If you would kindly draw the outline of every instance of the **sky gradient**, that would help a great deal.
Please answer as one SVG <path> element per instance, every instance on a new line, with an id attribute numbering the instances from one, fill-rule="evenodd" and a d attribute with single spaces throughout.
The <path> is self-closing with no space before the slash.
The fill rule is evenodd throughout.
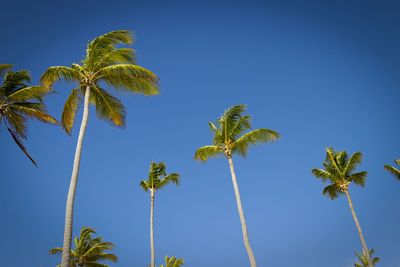
<path id="1" fill-rule="evenodd" d="M 120 98 L 127 110 L 127 124 L 123 131 L 97 119 L 92 106 L 84 142 L 74 213 L 74 237 L 84 225 L 95 228 L 99 235 L 118 246 L 114 251 L 120 262 L 109 266 L 148 266 L 150 259 L 149 222 L 151 196 L 139 187 L 139 182 L 147 177 L 151 161 L 165 161 L 168 173 L 179 172 L 183 180 L 178 187 L 171 185 L 157 192 L 155 203 L 155 230 L 156 266 L 163 264 L 165 255 L 184 258 L 186 267 L 222 266 L 237 267 L 250 266 L 243 242 L 228 163 L 225 158 L 215 158 L 204 164 L 193 160 L 195 149 L 211 143 L 212 138 L 208 124 L 233 105 L 247 104 L 247 113 L 252 115 L 253 128 L 270 128 L 282 134 L 278 142 L 251 148 L 246 159 L 233 157 L 251 244 L 259 266 L 351 267 L 357 258 L 353 250 L 362 251 L 361 243 L 345 196 L 333 201 L 322 195 L 324 185 L 311 174 L 311 168 L 322 168 L 326 147 L 363 153 L 363 162 L 357 170 L 369 172 L 364 189 L 351 184 L 349 189 L 367 244 L 381 260 L 376 266 L 400 267 L 400 238 L 399 225 L 400 183 L 382 168 L 400 156 L 399 126 L 400 72 L 400 4 L 395 1 L 155 1 L 12 1 L 2 4 L 2 21 L 1 62 L 15 65 L 14 70 L 30 69 L 33 84 L 38 84 L 40 76 L 49 66 L 66 65 L 82 60 L 88 40 L 113 30 L 133 30 L 139 65 L 151 70 L 160 77 L 161 95 L 149 97 L 112 93 Z M 50 267 L 60 263 L 61 257 L 47 255 L 48 250 L 63 243 L 65 204 L 81 117 L 81 109 L 70 137 L 56 126 L 29 120 L 29 134 L 25 146 L 40 166 L 35 168 L 13 141 L 3 124 L 0 128 L 2 183 L 0 191 L 2 237 L 0 266 L 14 267 L 37 266 Z M 55 89 L 59 92 L 45 98 L 49 113 L 58 119 L 73 84 L 57 83 Z"/>

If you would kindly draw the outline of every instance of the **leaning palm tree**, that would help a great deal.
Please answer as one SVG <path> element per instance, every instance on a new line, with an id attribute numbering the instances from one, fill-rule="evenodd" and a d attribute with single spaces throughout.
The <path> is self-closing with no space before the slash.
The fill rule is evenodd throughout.
<path id="1" fill-rule="evenodd" d="M 22 142 L 21 138 L 26 139 L 27 128 L 26 124 L 27 120 L 27 116 L 34 118 L 46 123 L 55 123 L 59 124 L 58 121 L 48 114 L 46 112 L 46 108 L 43 102 L 43 96 L 52 91 L 48 88 L 37 86 L 28 86 L 26 83 L 32 81 L 29 72 L 25 70 L 16 71 L 16 72 L 10 70 L 13 66 L 9 64 L 0 64 L 0 80 L 1 84 L 0 91 L 0 124 L 4 120 L 5 127 L 6 127 L 15 142 L 37 168 L 39 166 L 27 151 Z"/>
<path id="2" fill-rule="evenodd" d="M 354 267 L 368 267 L 368 263 L 366 255 L 364 251 L 359 254 L 356 250 L 355 253 L 358 257 L 360 261 L 363 264 L 356 263 L 355 262 Z M 374 267 L 376 263 L 380 261 L 380 258 L 378 257 L 376 257 L 372 259 L 372 263 Z M 373 252 L 374 254 L 374 249 L 371 249 L 369 252 L 369 255 L 371 259 Z"/>
<path id="3" fill-rule="evenodd" d="M 327 186 L 323 189 L 323 194 L 326 195 L 332 199 L 338 198 L 340 194 L 345 194 L 348 200 L 348 201 L 352 215 L 359 233 L 364 252 L 367 258 L 368 267 L 372 267 L 372 263 L 370 259 L 367 246 L 358 220 L 356 215 L 348 189 L 349 186 L 352 182 L 364 188 L 367 172 L 362 172 L 352 173 L 356 168 L 357 164 L 361 163 L 362 157 L 362 152 L 356 152 L 349 158 L 346 151 L 337 152 L 332 148 L 326 148 L 326 158 L 323 163 L 324 169 L 312 169 L 312 173 L 318 178 L 322 178 L 322 182 L 330 181 L 331 184 Z"/>
<path id="4" fill-rule="evenodd" d="M 121 102 L 102 87 L 108 86 L 119 91 L 149 95 L 159 94 L 158 79 L 155 74 L 135 64 L 135 53 L 133 49 L 127 48 L 117 48 L 117 45 L 124 44 L 131 44 L 133 40 L 132 32 L 128 31 L 113 31 L 96 38 L 88 44 L 85 57 L 80 64 L 73 63 L 71 67 L 59 66 L 50 67 L 41 77 L 41 84 L 46 87 L 51 87 L 55 81 L 63 79 L 69 82 L 76 82 L 77 86 L 73 89 L 66 102 L 62 113 L 61 122 L 64 129 L 70 134 L 79 105 L 83 100 L 83 105 L 84 109 L 76 149 L 70 185 L 67 198 L 66 209 L 64 238 L 62 260 L 62 267 L 68 267 L 70 257 L 72 233 L 74 199 L 78 177 L 81 153 L 83 140 L 88 120 L 89 110 L 89 103 L 95 104 L 97 117 L 106 121 L 113 125 L 123 127 L 125 124 L 125 109 Z"/>
<path id="5" fill-rule="evenodd" d="M 280 137 L 279 133 L 272 130 L 263 128 L 247 132 L 250 128 L 251 130 L 250 115 L 243 116 L 242 113 L 245 111 L 246 105 L 238 105 L 232 107 L 225 111 L 223 115 L 217 119 L 216 124 L 209 122 L 209 124 L 211 131 L 214 135 L 213 140 L 213 145 L 205 146 L 198 149 L 195 154 L 194 158 L 205 162 L 212 157 L 223 155 L 228 158 L 237 205 L 240 218 L 244 242 L 250 261 L 252 267 L 257 266 L 255 258 L 249 242 L 246 224 L 241 201 L 232 159 L 232 154 L 237 154 L 245 157 L 251 145 L 256 145 L 262 143 L 267 143 L 271 141 L 274 141 Z"/>
<path id="6" fill-rule="evenodd" d="M 168 256 L 165 256 L 165 260 L 166 262 L 165 267 L 182 267 L 180 266 L 184 265 L 184 258 L 178 259 L 174 256 L 173 255 L 170 259 Z M 164 267 L 163 263 L 161 266 L 160 264 L 160 267 Z"/>
<path id="7" fill-rule="evenodd" d="M 399 181 L 400 179 L 400 170 L 390 165 L 385 165 L 384 168 L 385 169 L 395 176 Z M 400 165 L 400 159 L 394 159 L 394 161 L 399 167 Z"/>
<path id="8" fill-rule="evenodd" d="M 177 173 L 173 173 L 166 176 L 166 166 L 164 162 L 161 162 L 157 164 L 155 162 L 151 162 L 150 167 L 149 175 L 147 181 L 143 180 L 140 182 L 140 186 L 146 191 L 144 192 L 150 191 L 151 201 L 150 227 L 151 256 L 151 267 L 155 267 L 155 259 L 154 236 L 154 220 L 153 222 L 154 214 L 154 199 L 156 191 L 171 183 L 178 185 L 180 181 L 180 175 Z"/>
<path id="9" fill-rule="evenodd" d="M 105 252 L 106 250 L 110 250 L 116 247 L 112 243 L 108 242 L 103 242 L 103 237 L 92 238 L 92 234 L 96 233 L 94 229 L 85 226 L 81 229 L 79 239 L 77 236 L 74 240 L 75 246 L 75 250 L 71 250 L 71 256 L 70 267 L 107 267 L 109 266 L 98 261 L 108 260 L 113 262 L 117 262 L 118 258 L 113 254 Z M 61 254 L 64 248 L 58 247 L 49 250 L 49 254 Z M 62 265 L 58 265 L 58 267 Z"/>

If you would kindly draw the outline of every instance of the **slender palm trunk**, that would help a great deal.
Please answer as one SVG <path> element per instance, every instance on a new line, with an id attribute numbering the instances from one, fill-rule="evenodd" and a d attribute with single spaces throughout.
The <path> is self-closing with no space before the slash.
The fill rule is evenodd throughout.
<path id="1" fill-rule="evenodd" d="M 234 169 L 232 158 L 229 155 L 228 159 L 232 178 L 233 185 L 235 193 L 237 205 L 238 210 L 240 218 L 242 230 L 244 243 L 250 260 L 251 266 L 252 267 L 257 267 L 256 261 L 252 250 L 249 242 L 247 228 L 246 222 L 245 220 L 241 202 L 240 195 L 237 183 L 236 176 Z"/>
<path id="2" fill-rule="evenodd" d="M 79 171 L 82 145 L 87 124 L 88 120 L 89 112 L 89 107 L 90 89 L 88 86 L 86 89 L 84 103 L 84 108 L 82 120 L 76 149 L 73 168 L 67 200 L 66 207 L 65 223 L 64 236 L 62 256 L 62 261 L 61 263 L 62 267 L 69 267 L 71 250 L 72 234 L 73 218 L 73 214 L 74 200 Z"/>
<path id="3" fill-rule="evenodd" d="M 359 233 L 360 237 L 364 252 L 365 253 L 368 264 L 368 267 L 373 267 L 372 263 L 370 258 L 369 251 L 366 245 L 362 231 L 353 206 L 352 201 L 349 194 L 348 190 L 346 190 L 345 193 L 346 194 L 353 217 L 354 220 Z"/>
<path id="4" fill-rule="evenodd" d="M 154 199 L 155 193 L 154 189 L 150 189 L 151 197 L 151 205 L 150 224 L 150 233 L 151 251 L 151 267 L 155 267 L 155 257 L 154 238 Z"/>

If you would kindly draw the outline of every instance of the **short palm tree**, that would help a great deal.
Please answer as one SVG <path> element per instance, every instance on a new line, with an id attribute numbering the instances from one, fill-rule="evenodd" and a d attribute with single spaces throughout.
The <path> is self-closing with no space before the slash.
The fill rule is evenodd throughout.
<path id="1" fill-rule="evenodd" d="M 27 116 L 34 118 L 46 123 L 55 123 L 59 124 L 58 121 L 48 114 L 46 112 L 46 108 L 43 102 L 43 96 L 52 91 L 48 88 L 37 86 L 29 86 L 25 83 L 32 81 L 29 72 L 25 70 L 16 71 L 16 72 L 10 70 L 13 66 L 9 64 L 0 64 L 0 80 L 1 84 L 0 91 L 0 123 L 4 120 L 4 124 L 15 142 L 37 168 L 38 165 L 23 145 L 21 139 L 26 139 L 27 125 L 26 127 Z"/>
<path id="2" fill-rule="evenodd" d="M 62 267 L 68 267 L 70 257 L 72 234 L 73 214 L 74 200 L 79 170 L 81 153 L 83 140 L 88 120 L 90 102 L 96 106 L 96 114 L 98 118 L 108 121 L 112 125 L 123 127 L 125 124 L 125 109 L 121 102 L 102 87 L 108 86 L 117 90 L 132 93 L 138 93 L 146 95 L 158 94 L 158 79 L 155 74 L 135 64 L 135 53 L 133 49 L 127 48 L 116 48 L 121 44 L 131 44 L 133 40 L 132 32 L 128 31 L 113 31 L 96 38 L 88 44 L 85 57 L 80 64 L 73 63 L 71 67 L 59 66 L 49 67 L 42 76 L 41 81 L 42 85 L 48 87 L 52 86 L 55 81 L 63 79 L 69 82 L 76 82 L 77 86 L 71 92 L 66 102 L 62 113 L 61 122 L 65 130 L 70 134 L 79 104 L 83 101 L 84 110 L 77 143 L 71 180 L 67 198 L 64 237 L 62 260 Z"/>
<path id="3" fill-rule="evenodd" d="M 400 179 L 400 170 L 390 165 L 385 165 L 384 168 L 385 169 L 395 176 L 399 181 Z M 400 165 L 400 159 L 394 159 L 394 161 L 399 167 Z"/>
<path id="4" fill-rule="evenodd" d="M 321 178 L 323 182 L 329 181 L 331 184 L 327 186 L 323 189 L 323 194 L 328 196 L 332 199 L 338 198 L 340 194 L 345 194 L 348 200 L 348 201 L 352 215 L 359 233 L 364 252 L 366 252 L 368 267 L 372 267 L 372 263 L 369 256 L 367 246 L 358 220 L 356 215 L 348 189 L 349 186 L 352 182 L 364 188 L 367 172 L 362 172 L 352 173 L 356 168 L 357 164 L 361 163 L 362 157 L 362 152 L 356 152 L 349 158 L 346 151 L 337 152 L 332 148 L 326 148 L 326 158 L 323 163 L 324 169 L 312 169 L 312 173 L 318 178 Z"/>
<path id="5" fill-rule="evenodd" d="M 144 192 L 150 191 L 151 201 L 150 227 L 151 256 L 151 267 L 155 267 L 155 258 L 154 237 L 154 200 L 156 191 L 162 188 L 171 183 L 178 185 L 180 182 L 180 176 L 178 173 L 174 173 L 167 175 L 166 172 L 166 166 L 164 162 L 156 163 L 151 161 L 149 175 L 147 181 L 143 180 L 140 182 L 140 186 L 146 191 Z"/>
<path id="6" fill-rule="evenodd" d="M 262 128 L 248 132 L 251 128 L 250 115 L 243 116 L 242 113 L 245 111 L 246 105 L 238 105 L 232 107 L 225 111 L 223 115 L 217 119 L 216 124 L 209 122 L 209 124 L 211 131 L 214 135 L 213 140 L 213 145 L 205 146 L 198 149 L 195 154 L 194 159 L 205 162 L 212 157 L 223 155 L 227 157 L 229 163 L 236 200 L 241 223 L 244 242 L 250 261 L 252 267 L 257 266 L 255 258 L 249 242 L 246 224 L 241 201 L 232 159 L 232 154 L 237 154 L 245 157 L 250 147 L 250 146 L 277 140 L 280 136 L 279 133 L 269 129 Z"/>
<path id="7" fill-rule="evenodd" d="M 92 238 L 92 234 L 96 233 L 94 229 L 85 226 L 81 229 L 79 239 L 77 236 L 74 240 L 75 246 L 75 250 L 71 250 L 71 256 L 70 267 L 107 267 L 109 266 L 98 261 L 108 260 L 113 262 L 117 262 L 118 258 L 113 254 L 105 252 L 116 247 L 110 242 L 103 242 L 103 237 Z M 49 251 L 49 254 L 61 254 L 63 250 L 60 246 L 59 248 L 54 248 Z"/>
<path id="8" fill-rule="evenodd" d="M 356 250 L 355 253 L 358 257 L 360 261 L 363 264 L 355 263 L 354 266 L 357 267 L 368 267 L 368 263 L 365 252 L 364 251 L 359 254 Z M 380 261 L 380 258 L 378 257 L 376 257 L 372 259 L 372 263 L 374 267 L 376 263 Z M 374 254 L 374 249 L 371 249 L 369 252 L 369 255 L 371 259 L 373 252 Z"/>
<path id="9" fill-rule="evenodd" d="M 178 259 L 177 258 L 173 256 L 170 258 L 167 256 L 165 256 L 165 260 L 166 262 L 165 267 L 182 267 L 180 266 L 184 265 L 184 258 Z M 163 263 L 161 266 L 160 264 L 160 267 L 164 267 Z"/>

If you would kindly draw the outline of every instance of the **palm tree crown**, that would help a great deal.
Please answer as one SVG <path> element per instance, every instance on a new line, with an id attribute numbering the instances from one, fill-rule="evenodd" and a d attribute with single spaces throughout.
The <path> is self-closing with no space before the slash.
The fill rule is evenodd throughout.
<path id="1" fill-rule="evenodd" d="M 48 114 L 46 112 L 46 108 L 43 102 L 43 96 L 52 91 L 48 88 L 37 86 L 29 86 L 26 84 L 32 80 L 28 71 L 24 70 L 14 72 L 10 70 L 13 66 L 9 64 L 0 64 L 0 82 L 2 82 L 0 89 L 0 124 L 3 120 L 9 132 L 16 143 L 37 168 L 38 165 L 30 155 L 22 144 L 21 138 L 26 139 L 27 128 L 26 124 L 27 120 L 27 116 L 46 123 L 58 123 L 58 121 Z"/>
<path id="2" fill-rule="evenodd" d="M 364 188 L 367 172 L 361 172 L 353 173 L 357 165 L 357 164 L 361 163 L 362 157 L 362 153 L 358 152 L 354 153 L 349 159 L 347 152 L 345 150 L 340 152 L 335 151 L 333 148 L 326 148 L 326 158 L 324 162 L 323 161 L 324 170 L 315 168 L 311 171 L 317 178 L 321 178 L 323 182 L 329 181 L 332 183 L 323 189 L 323 194 L 328 195 L 331 199 L 335 199 L 341 194 L 345 193 L 348 189 L 348 187 L 352 182 Z"/>
<path id="3" fill-rule="evenodd" d="M 357 267 L 368 267 L 368 263 L 367 258 L 364 252 L 358 253 L 356 250 L 355 253 L 358 257 L 360 261 L 363 264 L 355 263 L 354 266 Z M 380 259 L 379 257 L 378 257 L 376 257 L 372 259 L 372 264 L 374 265 L 381 260 Z M 374 249 L 371 249 L 369 252 L 370 257 L 372 257 L 373 252 L 374 254 Z"/>
<path id="4" fill-rule="evenodd" d="M 135 64 L 135 50 L 128 48 L 117 48 L 117 45 L 124 44 L 132 44 L 133 40 L 133 35 L 131 31 L 113 31 L 96 38 L 88 44 L 85 57 L 79 64 L 73 63 L 71 67 L 59 66 L 50 67 L 41 77 L 41 84 L 46 87 L 52 86 L 55 81 L 63 79 L 69 82 L 77 82 L 79 85 L 72 90 L 64 106 L 61 121 L 64 129 L 70 134 L 79 105 L 83 100 L 86 90 L 90 89 L 90 103 L 95 104 L 97 117 L 107 121 L 116 126 L 124 127 L 125 123 L 125 109 L 120 100 L 114 97 L 102 87 L 106 85 L 112 87 L 118 91 L 151 95 L 159 93 L 157 76 L 153 73 Z"/>
<path id="5" fill-rule="evenodd" d="M 74 240 L 75 246 L 75 250 L 71 250 L 71 256 L 70 267 L 78 267 L 76 266 L 84 267 L 108 267 L 108 265 L 100 263 L 97 261 L 109 260 L 113 262 L 117 262 L 118 258 L 113 254 L 105 252 L 116 247 L 110 242 L 103 242 L 103 237 L 92 238 L 92 234 L 96 233 L 94 229 L 85 226 L 81 229 L 79 239 L 77 236 Z M 54 248 L 49 251 L 49 254 L 61 254 L 63 249 L 59 247 L 58 248 Z"/>
<path id="6" fill-rule="evenodd" d="M 174 256 L 170 257 L 170 258 L 167 256 L 165 256 L 165 260 L 166 262 L 165 267 L 181 267 L 184 263 L 184 258 L 178 259 Z M 160 264 L 160 267 L 164 267 L 163 263 L 161 266 Z"/>
<path id="7" fill-rule="evenodd" d="M 400 170 L 390 165 L 385 165 L 384 168 L 385 169 L 395 176 L 399 181 L 400 179 Z M 399 167 L 400 165 L 400 159 L 394 159 L 394 161 Z"/>
<path id="8" fill-rule="evenodd" d="M 209 121 L 209 125 L 214 136 L 213 139 L 213 145 L 205 146 L 198 149 L 195 154 L 194 158 L 205 162 L 211 157 L 222 155 L 230 158 L 233 152 L 245 157 L 251 145 L 256 145 L 262 143 L 266 143 L 279 139 L 280 134 L 270 129 L 266 129 L 262 128 L 245 133 L 252 128 L 251 127 L 250 115 L 243 116 L 242 114 L 247 106 L 243 104 L 234 106 L 225 111 L 223 115 L 218 118 L 215 124 Z"/>
<path id="9" fill-rule="evenodd" d="M 171 173 L 173 174 L 166 175 L 166 164 L 163 162 L 158 163 L 158 164 L 154 162 L 151 162 L 150 167 L 149 176 L 147 181 L 143 180 L 140 182 L 140 186 L 147 192 L 149 190 L 155 191 L 160 189 L 170 183 L 173 183 L 177 185 L 180 183 L 180 174 L 176 173 Z"/>

